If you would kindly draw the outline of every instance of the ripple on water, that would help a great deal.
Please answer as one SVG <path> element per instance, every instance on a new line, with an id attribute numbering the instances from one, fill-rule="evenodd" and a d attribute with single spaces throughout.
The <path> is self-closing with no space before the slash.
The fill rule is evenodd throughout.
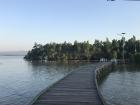
<path id="1" fill-rule="evenodd" d="M 63 77 L 70 72 L 70 71 L 75 70 L 80 66 L 76 64 L 65 64 L 59 63 L 61 64 L 55 63 L 47 63 L 49 64 L 43 63 L 37 63 L 33 62 L 33 63 L 25 61 L 24 61 L 22 56 L 20 57 L 19 55 L 18 57 L 14 56 L 10 56 L 6 57 L 0 57 L 0 105 L 26 105 L 41 91 Z"/>
<path id="2" fill-rule="evenodd" d="M 102 84 L 99 85 L 101 86 L 99 86 L 102 93 L 105 99 L 109 105 L 140 105 L 140 67 L 138 66 L 128 65 L 130 66 L 126 65 L 125 68 L 120 66 L 116 67 L 114 71 L 108 75 L 106 79 L 103 80 Z"/>

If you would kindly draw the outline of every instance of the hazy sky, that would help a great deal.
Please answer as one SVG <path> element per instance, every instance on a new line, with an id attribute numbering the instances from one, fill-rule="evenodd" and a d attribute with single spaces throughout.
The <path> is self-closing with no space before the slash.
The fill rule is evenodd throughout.
<path id="1" fill-rule="evenodd" d="M 129 38 L 133 35 L 140 39 L 140 2 L 117 0 L 114 2 L 107 2 L 107 0 L 0 0 L 0 51 L 28 50 L 32 48 L 34 42 L 42 43 L 43 44 L 49 42 L 60 42 L 67 41 L 72 42 L 75 40 L 81 41 L 88 40 L 92 42 L 96 39 L 106 40 L 104 39 L 107 37 L 111 39 L 115 38 L 119 39 L 120 38 L 117 33 L 127 32 L 127 36 L 125 37 Z"/>

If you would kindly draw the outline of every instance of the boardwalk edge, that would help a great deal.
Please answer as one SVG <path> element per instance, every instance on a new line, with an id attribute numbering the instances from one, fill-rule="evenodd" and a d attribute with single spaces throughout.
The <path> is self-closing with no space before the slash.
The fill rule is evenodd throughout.
<path id="1" fill-rule="evenodd" d="M 71 73 L 75 71 L 73 70 L 60 79 L 56 81 L 51 85 L 44 89 L 36 95 L 28 105 L 33 105 L 36 101 L 43 93 L 47 91 L 56 84 L 60 81 L 64 79 L 71 74 L 73 74 Z"/>
<path id="2" fill-rule="evenodd" d="M 110 62 L 106 64 L 101 66 L 102 67 L 97 67 L 95 71 L 95 83 L 97 90 L 99 96 L 101 100 L 103 105 L 108 105 L 104 98 L 99 89 L 97 77 L 98 74 L 96 73 L 101 70 L 104 70 L 104 68 L 108 67 L 113 64 Z"/>

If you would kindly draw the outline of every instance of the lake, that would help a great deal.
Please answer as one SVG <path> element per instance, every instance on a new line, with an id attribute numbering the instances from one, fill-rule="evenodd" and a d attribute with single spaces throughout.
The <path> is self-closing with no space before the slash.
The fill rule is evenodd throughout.
<path id="1" fill-rule="evenodd" d="M 54 83 L 62 78 L 69 73 L 74 70 L 77 70 L 84 67 L 92 67 L 88 65 L 93 65 L 90 63 L 57 63 L 53 62 L 48 63 L 38 62 L 29 62 L 24 60 L 22 56 L 0 56 L 0 105 L 28 105 L 33 99 L 39 93 L 44 89 L 45 89 Z M 134 65 L 117 65 L 112 71 L 112 72 L 107 75 L 104 79 L 99 86 L 101 92 L 106 101 L 109 105 L 140 105 L 140 66 Z"/>
<path id="2" fill-rule="evenodd" d="M 140 105 L 140 66 L 136 65 L 119 65 L 115 67 L 112 72 L 107 75 L 101 83 L 99 87 L 100 87 L 100 90 L 107 103 L 110 105 Z"/>
<path id="3" fill-rule="evenodd" d="M 62 78 L 71 71 L 74 70 L 79 69 L 77 68 L 81 65 L 75 63 L 69 64 L 65 63 L 47 63 L 31 62 L 25 61 L 23 58 L 23 56 L 0 56 L 0 105 L 28 105 L 38 93 L 40 93 L 42 90 L 51 85 Z"/>

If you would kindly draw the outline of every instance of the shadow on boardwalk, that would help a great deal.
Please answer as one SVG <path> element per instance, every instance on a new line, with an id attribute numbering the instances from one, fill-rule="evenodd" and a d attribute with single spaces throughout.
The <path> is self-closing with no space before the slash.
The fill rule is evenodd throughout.
<path id="1" fill-rule="evenodd" d="M 35 101 L 33 105 L 103 105 L 102 101 L 99 96 L 98 93 L 95 82 L 95 72 L 96 68 L 100 67 L 105 64 L 103 63 L 95 63 L 97 64 L 88 65 L 88 67 L 86 66 L 82 66 L 84 67 L 79 68 L 79 70 L 73 72 L 69 75 L 57 83 L 52 87 L 45 92 Z"/>

